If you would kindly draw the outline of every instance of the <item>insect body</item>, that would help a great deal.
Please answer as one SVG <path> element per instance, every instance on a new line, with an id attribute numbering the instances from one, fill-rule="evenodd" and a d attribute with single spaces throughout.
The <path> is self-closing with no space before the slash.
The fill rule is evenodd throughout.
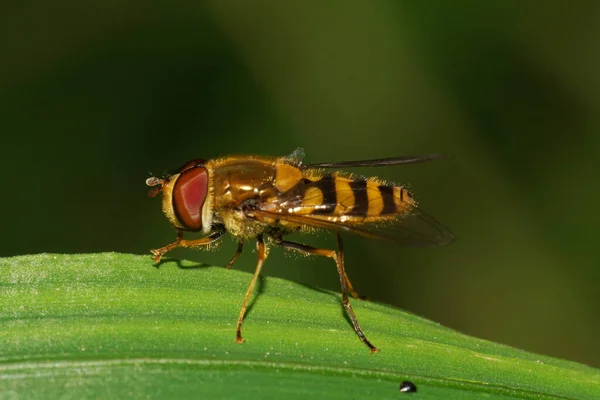
<path id="1" fill-rule="evenodd" d="M 360 340 L 374 352 L 379 351 L 364 335 L 348 299 L 348 291 L 355 298 L 359 297 L 345 272 L 341 232 L 347 232 L 367 237 L 412 245 L 441 245 L 453 241 L 453 234 L 434 219 L 418 209 L 413 197 L 404 187 L 386 184 L 375 178 L 356 178 L 337 172 L 328 172 L 329 168 L 396 165 L 423 162 L 439 157 L 435 155 L 334 163 L 302 164 L 300 148 L 289 157 L 272 158 L 249 156 L 229 157 L 211 160 L 194 160 L 187 163 L 175 173 L 162 178 L 151 177 L 145 182 L 154 189 L 149 192 L 152 197 L 162 192 L 162 209 L 171 223 L 177 230 L 177 241 L 152 251 L 156 263 L 169 251 L 178 247 L 202 247 L 216 241 L 227 231 L 238 240 L 238 249 L 226 268 L 231 267 L 242 251 L 245 239 L 257 238 L 258 263 L 252 280 L 247 290 L 237 323 L 236 342 L 243 343 L 241 329 L 248 302 L 267 255 L 267 243 L 303 253 L 328 257 L 335 261 L 341 284 L 343 305 Z M 285 240 L 286 235 L 295 231 L 311 231 L 317 229 L 329 230 L 337 235 L 338 250 L 321 249 Z M 183 240 L 183 231 L 203 232 L 205 236 L 195 240 Z"/>

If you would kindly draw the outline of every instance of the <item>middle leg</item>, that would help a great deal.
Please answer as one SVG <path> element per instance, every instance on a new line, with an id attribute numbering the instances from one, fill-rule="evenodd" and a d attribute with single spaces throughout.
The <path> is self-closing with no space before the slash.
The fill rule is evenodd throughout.
<path id="1" fill-rule="evenodd" d="M 265 244 L 263 238 L 262 234 L 257 237 L 258 262 L 253 278 L 247 290 L 239 316 L 237 324 L 236 333 L 236 343 L 244 343 L 241 332 L 242 324 L 247 308 L 248 302 L 251 296 L 258 277 L 260 273 L 263 264 L 267 256 L 267 252 Z"/>

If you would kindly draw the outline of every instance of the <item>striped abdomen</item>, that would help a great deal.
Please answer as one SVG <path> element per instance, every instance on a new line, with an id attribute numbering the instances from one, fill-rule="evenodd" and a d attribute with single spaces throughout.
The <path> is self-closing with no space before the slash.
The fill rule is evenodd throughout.
<path id="1" fill-rule="evenodd" d="M 301 199 L 292 209 L 295 214 L 310 215 L 314 217 L 324 217 L 328 219 L 335 217 L 341 217 L 349 222 L 366 222 L 394 216 L 406 212 L 414 206 L 414 201 L 409 192 L 401 187 L 388 186 L 374 180 L 364 179 L 354 179 L 333 175 L 328 175 L 316 180 L 304 179 L 288 192 L 292 192 L 296 200 Z"/>

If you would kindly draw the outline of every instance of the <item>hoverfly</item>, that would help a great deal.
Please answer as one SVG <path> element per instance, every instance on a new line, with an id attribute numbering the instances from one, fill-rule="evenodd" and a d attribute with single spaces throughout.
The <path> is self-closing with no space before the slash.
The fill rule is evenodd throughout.
<path id="1" fill-rule="evenodd" d="M 328 172 L 330 168 L 389 166 L 423 162 L 439 158 L 437 154 L 409 157 L 400 157 L 359 161 L 303 164 L 303 149 L 298 149 L 289 156 L 276 158 L 253 156 L 235 156 L 209 160 L 196 159 L 185 164 L 175 173 L 161 178 L 151 177 L 146 180 L 147 185 L 153 187 L 149 193 L 152 198 L 162 191 L 162 210 L 177 231 L 177 241 L 152 251 L 154 261 L 159 262 L 162 256 L 176 247 L 201 247 L 211 244 L 228 232 L 238 240 L 237 250 L 226 267 L 230 269 L 241 253 L 246 240 L 255 238 L 257 242 L 258 261 L 254 275 L 246 292 L 237 323 L 236 342 L 243 343 L 242 324 L 248 303 L 267 254 L 267 243 L 307 254 L 329 257 L 335 261 L 340 279 L 343 305 L 359 338 L 373 353 L 379 351 L 364 335 L 348 299 L 348 291 L 354 298 L 359 298 L 344 269 L 344 256 L 341 234 L 346 232 L 365 237 L 385 240 L 408 245 L 440 245 L 450 243 L 454 238 L 452 233 L 440 223 L 419 209 L 411 193 L 404 187 L 385 183 L 376 178 L 357 178 L 338 172 Z M 295 231 L 310 231 L 317 229 L 329 230 L 336 234 L 338 250 L 317 248 L 286 240 L 285 236 Z M 203 232 L 205 236 L 195 240 L 183 240 L 183 231 Z"/>

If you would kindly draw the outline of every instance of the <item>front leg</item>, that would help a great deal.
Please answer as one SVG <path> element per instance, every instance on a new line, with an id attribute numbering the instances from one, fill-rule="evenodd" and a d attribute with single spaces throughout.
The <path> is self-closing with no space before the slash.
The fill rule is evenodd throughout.
<path id="1" fill-rule="evenodd" d="M 196 240 L 183 240 L 183 231 L 179 229 L 177 231 L 177 241 L 161 248 L 152 250 L 150 251 L 153 255 L 152 259 L 158 263 L 161 259 L 163 255 L 177 247 L 183 247 L 187 248 L 192 247 L 198 247 L 205 246 L 217 240 L 224 234 L 223 230 L 214 231 L 207 236 Z"/>

